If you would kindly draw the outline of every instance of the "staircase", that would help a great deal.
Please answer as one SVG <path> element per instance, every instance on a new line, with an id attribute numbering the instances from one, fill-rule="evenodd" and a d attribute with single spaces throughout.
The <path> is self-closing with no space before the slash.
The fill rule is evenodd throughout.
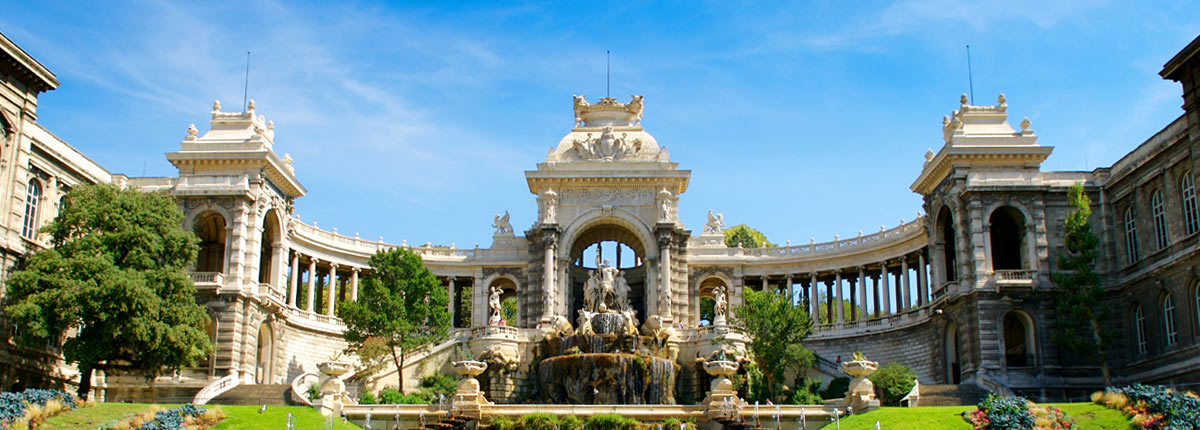
<path id="1" fill-rule="evenodd" d="M 242 384 L 221 394 L 211 400 L 207 404 L 238 405 L 289 405 L 290 385 L 286 384 Z"/>
<path id="2" fill-rule="evenodd" d="M 923 384 L 920 386 L 919 401 L 919 406 L 945 406 L 974 405 L 986 395 L 987 391 L 974 384 L 948 385 L 927 385 Z"/>

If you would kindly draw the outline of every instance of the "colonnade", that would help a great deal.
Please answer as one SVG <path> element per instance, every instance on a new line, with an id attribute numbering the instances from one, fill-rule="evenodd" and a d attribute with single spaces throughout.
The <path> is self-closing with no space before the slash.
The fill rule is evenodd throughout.
<path id="1" fill-rule="evenodd" d="M 331 316 L 336 316 L 336 301 L 341 300 L 357 301 L 360 273 L 364 268 L 345 265 L 292 251 L 290 257 L 290 269 L 288 277 L 288 305 L 295 308 L 300 308 L 312 313 L 319 313 Z M 319 299 L 317 296 L 318 286 L 325 289 L 326 297 L 318 310 Z M 301 281 L 304 281 L 304 296 L 300 296 Z"/>
<path id="2" fill-rule="evenodd" d="M 796 306 L 803 306 L 813 315 L 815 324 L 841 324 L 902 313 L 928 304 L 930 300 L 929 264 L 923 250 L 869 264 L 836 269 L 796 273 L 774 274 L 744 277 L 744 285 L 751 288 L 773 291 L 784 291 Z"/>

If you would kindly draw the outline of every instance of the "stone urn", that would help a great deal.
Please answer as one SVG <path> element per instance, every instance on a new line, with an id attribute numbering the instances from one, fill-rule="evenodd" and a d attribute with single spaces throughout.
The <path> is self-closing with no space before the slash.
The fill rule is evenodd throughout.
<path id="1" fill-rule="evenodd" d="M 850 383 L 842 405 L 851 407 L 854 413 L 864 412 L 880 406 L 880 401 L 876 398 L 873 383 L 867 378 L 878 369 L 878 363 L 862 358 L 849 361 L 842 363 L 842 371 L 853 378 Z"/>
<path id="2" fill-rule="evenodd" d="M 733 382 L 730 377 L 735 374 L 739 366 L 736 361 L 719 359 L 704 362 L 703 367 L 706 373 L 714 377 L 710 385 L 710 391 L 702 403 L 708 405 L 707 413 L 712 419 L 721 416 L 725 413 L 721 406 L 727 403 L 727 399 L 731 400 L 735 405 L 738 401 Z"/>
<path id="3" fill-rule="evenodd" d="M 344 405 L 354 403 L 346 389 L 345 384 L 340 377 L 353 369 L 353 365 L 347 362 L 335 361 L 318 363 L 318 369 L 321 374 L 319 381 L 321 396 L 318 406 L 322 414 L 328 416 L 340 416 Z"/>
<path id="4" fill-rule="evenodd" d="M 480 390 L 480 385 L 478 381 L 475 377 L 483 373 L 488 367 L 486 362 L 471 360 L 465 360 L 461 361 L 455 361 L 451 363 L 455 372 L 463 377 L 463 380 L 459 382 L 457 390 L 453 398 L 454 407 L 464 411 L 478 411 L 483 405 L 491 405 L 491 402 L 487 401 Z"/>

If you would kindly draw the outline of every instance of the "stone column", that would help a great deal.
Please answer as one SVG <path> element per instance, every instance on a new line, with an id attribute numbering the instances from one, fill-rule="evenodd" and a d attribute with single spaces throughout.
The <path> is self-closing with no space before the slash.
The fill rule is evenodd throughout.
<path id="1" fill-rule="evenodd" d="M 841 282 L 842 280 L 840 271 L 836 271 L 834 285 L 835 299 L 833 303 L 834 309 L 836 313 L 836 323 L 841 324 L 845 321 Z"/>
<path id="2" fill-rule="evenodd" d="M 917 306 L 922 306 L 926 304 L 929 296 L 928 291 L 927 267 L 924 254 L 923 252 L 918 252 L 918 299 Z"/>
<path id="3" fill-rule="evenodd" d="M 447 288 L 448 292 L 448 311 L 451 317 L 451 322 L 455 321 L 455 278 L 451 275 L 448 279 L 448 284 Z"/>
<path id="4" fill-rule="evenodd" d="M 796 300 L 794 294 L 794 290 L 792 274 L 789 272 L 786 276 L 786 290 L 788 297 L 789 302 L 794 308 L 796 305 Z"/>
<path id="5" fill-rule="evenodd" d="M 351 276 L 351 285 L 350 300 L 353 302 L 357 302 L 358 298 L 358 291 L 359 275 L 360 269 L 356 267 L 352 269 Z"/>
<path id="6" fill-rule="evenodd" d="M 309 312 L 314 312 L 315 302 L 315 289 L 317 273 L 317 265 L 319 260 L 315 258 L 310 258 L 310 263 L 308 272 L 307 293 L 307 301 L 305 309 Z"/>
<path id="7" fill-rule="evenodd" d="M 764 274 L 761 281 L 761 291 L 766 292 L 768 291 L 768 275 Z"/>
<path id="8" fill-rule="evenodd" d="M 544 258 L 544 267 L 542 283 L 543 293 L 543 314 L 541 318 L 543 322 L 549 322 L 554 315 L 554 309 L 556 301 L 556 284 L 554 279 L 556 275 L 554 254 L 556 245 L 557 237 L 556 231 L 551 228 L 543 228 Z"/>
<path id="9" fill-rule="evenodd" d="M 269 263 L 271 267 L 271 276 L 268 281 L 273 287 L 280 288 L 284 286 L 283 265 L 284 259 L 286 258 L 284 254 L 285 248 L 282 243 L 272 244 L 272 257 Z"/>
<path id="10" fill-rule="evenodd" d="M 818 291 L 818 283 L 816 273 L 810 273 L 810 289 L 809 304 L 811 308 L 811 315 L 814 321 L 821 323 L 819 316 L 819 311 L 821 303 L 818 299 L 819 296 Z"/>
<path id="11" fill-rule="evenodd" d="M 880 317 L 882 313 L 879 277 L 873 274 L 868 274 L 872 284 L 870 294 L 871 294 L 874 306 L 873 311 L 869 314 L 876 318 Z"/>
<path id="12" fill-rule="evenodd" d="M 326 315 L 333 316 L 335 315 L 335 305 L 337 297 L 336 294 L 337 276 L 336 272 L 339 265 L 331 262 L 329 270 L 329 279 L 327 288 Z"/>
<path id="13" fill-rule="evenodd" d="M 885 260 L 885 262 L 881 262 L 881 267 L 880 280 L 881 286 L 880 288 L 882 296 L 883 312 L 885 314 L 889 314 L 892 312 L 891 307 L 891 297 L 888 279 L 889 274 L 888 273 Z"/>
<path id="14" fill-rule="evenodd" d="M 858 279 L 857 284 L 858 282 L 859 299 L 858 308 L 854 311 L 858 314 L 861 311 L 861 315 L 856 315 L 857 319 L 865 319 L 869 314 L 867 311 L 867 290 L 865 280 L 864 266 L 859 266 Z"/>
<path id="15" fill-rule="evenodd" d="M 911 293 L 909 287 L 909 277 L 907 259 L 906 255 L 901 261 L 901 282 L 902 288 L 900 296 L 902 303 L 902 309 L 907 310 L 911 305 Z"/>
<path id="16" fill-rule="evenodd" d="M 670 305 L 671 298 L 670 293 L 672 283 L 671 270 L 672 259 L 671 258 L 671 246 L 674 239 L 669 232 L 660 232 L 658 239 L 660 248 L 661 274 L 662 283 L 659 290 L 658 297 L 658 305 L 657 313 L 663 321 L 669 321 L 673 320 Z"/>
<path id="17" fill-rule="evenodd" d="M 289 300 L 288 304 L 293 307 L 296 307 L 297 303 L 298 289 L 298 280 L 300 275 L 299 268 L 299 253 L 293 251 L 291 262 L 291 272 L 289 292 Z"/>

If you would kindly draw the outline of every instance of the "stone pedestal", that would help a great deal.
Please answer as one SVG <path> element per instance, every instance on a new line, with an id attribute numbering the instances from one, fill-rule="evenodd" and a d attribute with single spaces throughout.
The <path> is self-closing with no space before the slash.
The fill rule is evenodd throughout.
<path id="1" fill-rule="evenodd" d="M 452 407 L 459 410 L 461 414 L 480 416 L 482 407 L 492 405 L 492 402 L 488 401 L 480 390 L 480 385 L 476 377 L 488 368 L 485 362 L 469 360 L 452 362 L 455 372 L 465 378 L 460 382 L 452 400 Z"/>
<path id="2" fill-rule="evenodd" d="M 704 370 L 714 378 L 710 386 L 710 391 L 701 404 L 707 405 L 706 415 L 710 418 L 718 418 L 724 416 L 728 411 L 723 410 L 723 405 L 732 405 L 736 407 L 739 401 L 733 382 L 730 377 L 737 372 L 738 362 L 726 360 L 712 360 L 704 363 Z"/>
<path id="3" fill-rule="evenodd" d="M 842 367 L 843 372 L 852 377 L 849 387 L 842 404 L 843 408 L 847 406 L 852 408 L 853 413 L 861 413 L 880 407 L 880 401 L 876 398 L 873 383 L 867 378 L 877 370 L 879 363 L 865 360 L 854 360 L 843 362 Z"/>
<path id="4" fill-rule="evenodd" d="M 348 404 L 355 404 L 354 400 L 350 398 L 349 394 L 346 390 L 345 384 L 339 377 L 349 372 L 352 368 L 351 363 L 330 361 L 318 364 L 318 368 L 321 373 L 319 381 L 321 396 L 314 404 L 323 416 L 341 416 L 343 407 Z"/>

